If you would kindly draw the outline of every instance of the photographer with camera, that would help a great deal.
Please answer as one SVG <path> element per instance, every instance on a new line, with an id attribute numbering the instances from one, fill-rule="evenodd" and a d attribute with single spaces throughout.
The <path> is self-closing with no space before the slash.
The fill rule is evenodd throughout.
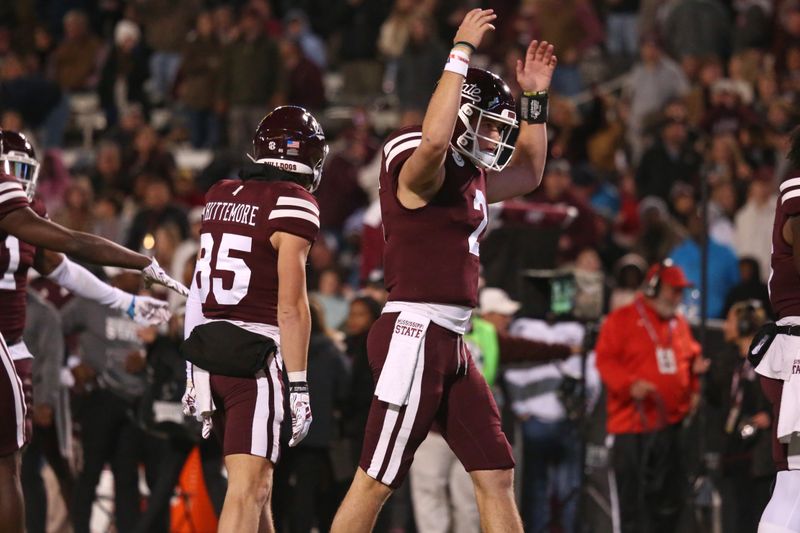
<path id="1" fill-rule="evenodd" d="M 723 326 L 723 332 L 727 349 L 716 358 L 710 367 L 707 379 L 706 397 L 710 406 L 719 413 L 719 423 L 724 436 L 721 448 L 720 476 L 718 486 L 721 492 L 723 509 L 723 531 L 732 533 L 756 531 L 761 512 L 768 502 L 774 470 L 771 457 L 770 427 L 771 423 L 770 405 L 760 388 L 758 377 L 747 357 L 750 345 L 755 334 L 768 318 L 760 300 L 741 300 L 732 305 Z"/>
<path id="2" fill-rule="evenodd" d="M 668 260 L 650 268 L 643 293 L 630 304 L 617 309 L 608 316 L 600 331 L 596 348 L 597 366 L 607 392 L 607 426 L 610 448 L 612 502 L 618 504 L 619 530 L 623 533 L 662 532 L 676 532 L 687 485 L 687 479 L 681 466 L 680 435 L 681 424 L 696 404 L 698 387 L 697 375 L 706 372 L 709 362 L 701 357 L 700 347 L 693 337 L 687 321 L 678 311 L 685 289 L 691 286 L 682 270 Z"/>

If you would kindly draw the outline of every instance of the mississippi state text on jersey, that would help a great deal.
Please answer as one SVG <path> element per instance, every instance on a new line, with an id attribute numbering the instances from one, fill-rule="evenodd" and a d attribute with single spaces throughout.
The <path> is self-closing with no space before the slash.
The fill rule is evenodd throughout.
<path id="1" fill-rule="evenodd" d="M 26 294 L 28 271 L 33 265 L 36 251 L 36 247 L 20 240 L 16 237 L 0 231 L 0 331 L 10 347 L 21 339 L 25 324 Z M 0 174 L 0 219 L 13 210 L 30 206 L 39 216 L 47 216 L 43 204 L 37 200 L 29 203 L 20 183 L 14 177 Z"/>
<path id="2" fill-rule="evenodd" d="M 444 163 L 445 175 L 443 186 L 426 206 L 415 209 L 405 208 L 397 198 L 398 177 L 402 166 L 421 142 L 421 128 L 417 126 L 398 130 L 389 137 L 383 147 L 380 178 L 380 200 L 385 241 L 384 271 L 389 300 L 458 305 L 472 307 L 477 305 L 479 266 L 479 242 L 488 223 L 485 173 L 452 149 L 448 149 Z"/>
<path id="3" fill-rule="evenodd" d="M 272 234 L 279 231 L 299 236 L 313 243 L 319 230 L 319 210 L 314 196 L 294 182 L 251 179 L 247 180 L 224 180 L 213 186 L 206 195 L 206 204 L 203 214 L 200 239 L 200 248 L 193 282 L 198 285 L 204 316 L 208 318 L 233 320 L 277 326 L 277 299 L 278 293 L 277 252 L 269 241 Z"/>
<path id="4" fill-rule="evenodd" d="M 800 316 L 800 278 L 793 261 L 792 246 L 786 242 L 783 236 L 783 228 L 790 217 L 800 216 L 800 177 L 794 177 L 784 181 L 780 186 L 780 192 L 778 198 L 772 238 L 771 271 L 768 285 L 770 300 L 774 313 L 780 318 L 791 316 Z M 796 234 L 795 239 L 800 238 Z"/>

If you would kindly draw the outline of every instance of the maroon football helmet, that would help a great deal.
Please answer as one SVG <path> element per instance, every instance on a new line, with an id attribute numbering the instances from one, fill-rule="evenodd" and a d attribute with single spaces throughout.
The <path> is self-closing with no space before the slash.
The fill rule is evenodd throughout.
<path id="1" fill-rule="evenodd" d="M 462 87 L 459 113 L 451 143 L 453 148 L 468 158 L 478 167 L 498 171 L 505 167 L 513 154 L 515 141 L 519 131 L 514 98 L 508 86 L 501 78 L 490 72 L 479 68 L 470 68 Z M 491 120 L 497 123 L 500 133 L 500 141 L 479 134 L 480 125 L 483 120 Z M 480 150 L 479 138 L 494 144 L 493 150 Z"/>
<path id="2" fill-rule="evenodd" d="M 40 168 L 33 147 L 24 135 L 13 131 L 0 129 L 0 170 L 6 174 L 16 177 L 21 183 L 29 199 L 34 196 Z"/>
<path id="3" fill-rule="evenodd" d="M 317 120 L 304 108 L 296 106 L 282 106 L 275 109 L 263 118 L 256 131 L 253 141 L 254 154 L 251 158 L 255 163 L 269 164 L 287 172 L 307 176 L 307 183 L 302 184 L 311 192 L 315 191 L 321 179 L 323 164 L 328 152 L 328 147 L 321 127 Z"/>

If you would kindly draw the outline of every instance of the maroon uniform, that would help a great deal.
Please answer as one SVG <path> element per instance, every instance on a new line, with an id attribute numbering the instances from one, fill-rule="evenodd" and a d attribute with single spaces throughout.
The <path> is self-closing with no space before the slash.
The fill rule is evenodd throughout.
<path id="1" fill-rule="evenodd" d="M 204 317 L 267 324 L 277 326 L 277 297 L 278 293 L 277 252 L 269 241 L 272 234 L 279 231 L 299 236 L 313 243 L 319 230 L 319 209 L 313 196 L 299 185 L 288 181 L 226 180 L 217 184 L 208 191 L 201 230 L 201 248 L 195 273 L 195 281 L 200 290 Z"/>
<path id="2" fill-rule="evenodd" d="M 396 195 L 401 167 L 421 142 L 421 130 L 415 127 L 401 129 L 390 136 L 384 145 L 380 179 L 380 198 L 385 239 L 384 273 L 390 301 L 449 305 L 470 308 L 477 306 L 479 263 L 479 241 L 487 225 L 486 180 L 484 172 L 452 149 L 448 150 L 444 163 L 445 177 L 441 190 L 423 207 L 414 210 L 403 207 Z M 461 335 L 452 329 L 431 322 L 428 326 L 415 370 L 407 405 L 394 406 L 373 396 L 359 465 L 368 475 L 393 488 L 398 487 L 407 475 L 416 450 L 435 423 L 467 471 L 513 468 L 514 462 L 510 447 L 501 428 L 499 413 L 487 384 L 475 366 Z M 406 330 L 396 324 L 399 313 L 386 312 L 373 325 L 368 338 L 368 355 L 375 382 L 379 380 L 394 338 Z"/>
<path id="3" fill-rule="evenodd" d="M 800 215 L 800 176 L 783 181 L 780 187 L 780 193 L 777 203 L 775 219 L 773 227 L 771 263 L 771 271 L 769 281 L 770 302 L 774 312 L 778 318 L 790 316 L 800 316 L 800 275 L 794 265 L 792 247 L 783 237 L 783 228 L 790 217 Z"/>
<path id="4" fill-rule="evenodd" d="M 402 301 L 460 305 L 470 307 L 476 306 L 479 270 L 479 240 L 487 225 L 486 179 L 484 171 L 477 168 L 455 151 L 449 150 L 444 163 L 446 179 L 441 189 L 426 206 L 416 209 L 405 208 L 399 201 L 396 194 L 400 169 L 421 141 L 421 130 L 418 126 L 399 130 L 389 137 L 384 146 L 380 178 L 380 199 L 386 243 L 384 254 L 384 275 L 390 301 Z"/>
<path id="5" fill-rule="evenodd" d="M 4 338 L 7 331 L 21 335 L 24 327 L 25 277 L 20 278 L 22 306 L 16 311 L 23 316 L 10 315 L 5 306 L 17 303 L 15 299 L 17 294 L 17 271 L 21 262 L 18 239 L 5 235 L 1 235 L 3 239 L 0 248 L 0 270 L 3 287 L 0 291 L 0 354 L 0 456 L 9 454 L 21 448 L 30 437 L 26 428 L 26 418 L 27 410 L 23 383 L 16 369 Z M 20 183 L 13 177 L 0 173 L 0 220 L 15 210 L 28 207 L 29 203 Z"/>
<path id="6" fill-rule="evenodd" d="M 269 241 L 274 232 L 286 232 L 303 238 L 313 243 L 319 230 L 319 210 L 314 197 L 304 188 L 291 181 L 223 180 L 208 191 L 201 230 L 201 248 L 195 271 L 194 290 L 198 290 L 204 318 L 211 320 L 226 320 L 277 326 L 278 275 L 277 268 L 278 253 Z M 219 410 L 215 419 L 215 426 L 222 436 L 225 455 L 248 454 L 265 457 L 274 462 L 278 461 L 280 428 L 283 417 L 283 391 L 282 366 L 279 355 L 269 362 L 269 368 L 250 379 L 212 375 L 210 384 L 215 403 Z"/>

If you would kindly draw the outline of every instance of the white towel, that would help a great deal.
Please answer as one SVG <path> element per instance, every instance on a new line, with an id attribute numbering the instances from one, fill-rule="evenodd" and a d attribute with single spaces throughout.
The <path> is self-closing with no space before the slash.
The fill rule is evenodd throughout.
<path id="1" fill-rule="evenodd" d="M 793 435 L 800 434 L 800 337 L 785 335 L 777 335 L 756 369 L 757 374 L 774 379 L 779 379 L 784 382 L 781 399 L 781 407 L 778 418 L 777 437 L 782 443 L 788 443 Z M 797 323 L 796 317 L 782 319 L 778 324 Z"/>
<path id="2" fill-rule="evenodd" d="M 414 374 L 420 357 L 424 355 L 424 342 L 427 329 L 431 320 L 430 318 L 413 312 L 403 311 L 398 316 L 396 320 L 386 359 L 375 389 L 375 394 L 379 400 L 398 406 L 405 406 L 408 402 Z"/>
<path id="3" fill-rule="evenodd" d="M 212 418 L 215 410 L 216 410 L 211 391 L 210 380 L 210 374 L 205 370 L 191 364 L 187 361 L 187 377 L 186 390 L 182 400 L 184 414 L 188 416 L 194 416 L 197 420 L 202 422 L 202 435 L 205 440 L 210 436 L 213 425 Z"/>

